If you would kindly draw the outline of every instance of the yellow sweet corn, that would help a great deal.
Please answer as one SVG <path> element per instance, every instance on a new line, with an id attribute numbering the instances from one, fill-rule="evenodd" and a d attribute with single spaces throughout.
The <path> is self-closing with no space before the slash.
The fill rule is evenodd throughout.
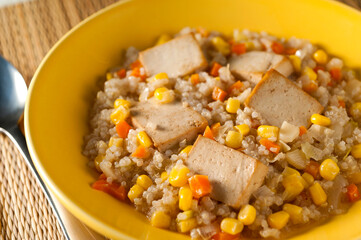
<path id="1" fill-rule="evenodd" d="M 98 172 L 102 172 L 102 170 L 100 168 L 100 164 L 103 160 L 104 159 L 104 155 L 99 155 L 94 159 L 94 163 L 95 167 Z"/>
<path id="2" fill-rule="evenodd" d="M 328 57 L 327 53 L 324 51 L 320 49 L 315 52 L 314 51 L 313 57 L 318 64 L 323 64 L 327 63 Z"/>
<path id="3" fill-rule="evenodd" d="M 227 134 L 225 142 L 228 147 L 234 148 L 236 149 L 241 147 L 242 145 L 243 136 L 242 133 L 234 131 L 229 131 Z"/>
<path id="4" fill-rule="evenodd" d="M 360 184 L 361 182 L 361 172 L 357 172 L 359 173 L 350 174 L 352 175 L 349 177 L 350 182 L 357 184 Z"/>
<path id="5" fill-rule="evenodd" d="M 250 131 L 250 127 L 246 124 L 240 124 L 242 125 L 238 125 L 234 127 L 234 128 L 240 132 L 243 136 L 246 136 Z"/>
<path id="6" fill-rule="evenodd" d="M 285 167 L 285 168 L 282 173 L 283 176 L 285 177 L 295 174 L 299 176 L 300 176 L 299 170 L 298 172 L 296 169 L 294 169 L 289 167 Z"/>
<path id="7" fill-rule="evenodd" d="M 311 117 L 311 121 L 314 125 L 315 124 L 327 127 L 327 126 L 331 125 L 331 121 L 328 117 L 318 114 L 313 114 Z"/>
<path id="8" fill-rule="evenodd" d="M 276 229 L 280 229 L 279 230 L 286 226 L 287 222 L 288 223 L 290 216 L 287 212 L 283 211 L 279 211 L 279 212 L 274 213 L 268 216 L 267 219 L 269 226 Z"/>
<path id="9" fill-rule="evenodd" d="M 222 38 L 218 36 L 213 38 L 212 38 L 211 42 L 215 49 L 224 55 L 228 55 L 230 52 L 230 47 L 229 43 L 228 43 Z"/>
<path id="10" fill-rule="evenodd" d="M 222 231 L 227 233 L 230 234 L 234 235 L 239 233 L 242 232 L 243 228 L 243 224 L 239 220 L 231 218 L 225 218 L 221 221 L 221 225 L 220 226 Z"/>
<path id="11" fill-rule="evenodd" d="M 276 138 L 278 137 L 279 129 L 279 128 L 275 126 L 262 125 L 258 127 L 257 132 L 258 135 L 263 138 L 271 138 L 275 137 Z"/>
<path id="12" fill-rule="evenodd" d="M 189 218 L 191 219 L 183 220 L 178 222 L 177 225 L 178 232 L 184 233 L 188 232 L 194 228 L 198 226 L 196 218 Z"/>
<path id="13" fill-rule="evenodd" d="M 187 180 L 188 180 L 187 174 L 190 172 L 188 168 L 186 166 L 182 165 L 177 165 L 173 167 L 169 175 L 169 182 L 172 186 L 177 187 L 181 187 L 187 184 Z"/>
<path id="14" fill-rule="evenodd" d="M 188 155 L 191 150 L 193 146 L 191 145 L 189 145 L 185 147 L 180 153 L 181 154 L 187 154 Z"/>
<path id="15" fill-rule="evenodd" d="M 354 145 L 351 150 L 351 154 L 353 157 L 358 159 L 361 158 L 361 144 L 356 144 L 358 145 Z"/>
<path id="16" fill-rule="evenodd" d="M 146 175 L 139 175 L 137 179 L 136 184 L 140 186 L 144 189 L 145 189 L 145 190 L 149 188 L 153 183 L 150 177 Z"/>
<path id="17" fill-rule="evenodd" d="M 115 137 L 111 137 L 108 144 L 109 147 L 114 146 L 119 147 L 123 146 L 123 144 L 124 140 L 121 138 Z"/>
<path id="18" fill-rule="evenodd" d="M 321 205 L 326 202 L 327 198 L 327 196 L 322 187 L 318 182 L 314 182 L 314 183 L 309 189 L 313 202 L 317 205 Z"/>
<path id="19" fill-rule="evenodd" d="M 237 111 L 240 107 L 240 101 L 237 99 L 233 98 L 229 98 L 227 101 L 226 110 L 227 112 L 232 113 L 237 113 Z"/>
<path id="20" fill-rule="evenodd" d="M 168 34 L 162 34 L 158 39 L 156 43 L 156 45 L 160 45 L 167 42 L 173 38 Z"/>
<path id="21" fill-rule="evenodd" d="M 168 228 L 170 225 L 171 221 L 171 217 L 169 215 L 162 211 L 156 211 L 152 214 L 151 221 L 151 225 L 158 228 Z"/>
<path id="22" fill-rule="evenodd" d="M 356 102 L 355 104 L 354 102 L 350 108 L 350 113 L 354 118 L 358 118 L 361 114 L 361 102 Z"/>
<path id="23" fill-rule="evenodd" d="M 129 101 L 122 99 L 116 99 L 114 102 L 114 109 L 116 109 L 121 106 L 128 108 L 131 106 L 129 105 L 131 105 Z"/>
<path id="24" fill-rule="evenodd" d="M 287 203 L 283 205 L 283 211 L 287 212 L 290 216 L 290 218 L 293 224 L 298 224 L 303 222 L 303 209 L 296 205 Z"/>
<path id="25" fill-rule="evenodd" d="M 182 212 L 177 215 L 176 222 L 179 222 L 185 220 L 190 219 L 194 217 L 194 211 L 192 210 L 189 210 Z"/>
<path id="26" fill-rule="evenodd" d="M 251 205 L 248 204 L 244 206 L 240 209 L 238 216 L 238 220 L 242 222 L 245 225 L 250 225 L 255 221 L 256 215 L 256 209 Z"/>
<path id="27" fill-rule="evenodd" d="M 169 103 L 173 101 L 175 97 L 174 96 L 174 92 L 165 87 L 160 87 L 162 88 L 157 88 L 154 93 L 154 96 L 156 100 L 160 103 Z"/>
<path id="28" fill-rule="evenodd" d="M 169 79 L 168 75 L 166 74 L 168 73 L 163 72 L 161 73 L 159 73 L 155 75 L 152 79 L 152 81 L 154 81 L 162 79 Z"/>
<path id="29" fill-rule="evenodd" d="M 192 198 L 193 200 L 192 193 L 192 192 L 189 186 L 184 186 L 179 189 L 179 209 L 186 211 L 190 209 L 192 204 Z"/>
<path id="30" fill-rule="evenodd" d="M 120 106 L 111 113 L 110 118 L 111 120 L 115 125 L 129 117 L 130 113 L 130 112 L 129 108 L 121 106 Z"/>
<path id="31" fill-rule="evenodd" d="M 143 189 L 140 185 L 136 184 L 134 185 L 133 185 L 130 189 L 128 193 L 128 197 L 132 203 L 133 201 L 134 203 L 134 199 L 140 197 L 144 191 L 144 187 Z"/>
<path id="32" fill-rule="evenodd" d="M 168 175 L 168 173 L 165 171 L 161 173 L 161 178 L 163 183 L 166 179 L 167 181 Z"/>
<path id="33" fill-rule="evenodd" d="M 305 187 L 307 188 L 311 186 L 312 185 L 314 181 L 314 177 L 310 174 L 306 172 L 302 174 L 303 179 L 304 179 L 307 184 Z"/>
<path id="34" fill-rule="evenodd" d="M 284 193 L 283 194 L 283 199 L 286 201 L 291 201 L 297 196 L 304 190 L 306 184 L 304 179 L 301 176 L 294 174 L 284 178 L 282 183 L 285 189 Z"/>
<path id="35" fill-rule="evenodd" d="M 315 81 L 317 80 L 317 73 L 315 73 L 313 69 L 309 67 L 305 67 L 303 70 L 303 74 L 308 76 L 310 80 Z"/>
<path id="36" fill-rule="evenodd" d="M 301 60 L 298 56 L 294 55 L 290 55 L 289 58 L 290 59 L 295 70 L 295 71 L 300 72 L 301 70 Z"/>
<path id="37" fill-rule="evenodd" d="M 330 181 L 332 180 L 339 174 L 340 170 L 337 164 L 334 160 L 330 159 L 325 159 L 320 166 L 320 170 L 319 171 L 321 176 L 325 179 Z"/>
<path id="38" fill-rule="evenodd" d="M 137 134 L 137 139 L 140 145 L 141 145 L 147 148 L 153 145 L 153 143 L 151 139 L 149 137 L 145 131 L 142 131 Z"/>
<path id="39" fill-rule="evenodd" d="M 255 47 L 254 43 L 251 41 L 248 41 L 244 42 L 244 43 L 247 51 L 248 50 L 249 52 L 249 50 L 253 50 Z"/>
<path id="40" fill-rule="evenodd" d="M 113 78 L 113 74 L 109 72 L 106 74 L 106 80 L 109 80 Z"/>

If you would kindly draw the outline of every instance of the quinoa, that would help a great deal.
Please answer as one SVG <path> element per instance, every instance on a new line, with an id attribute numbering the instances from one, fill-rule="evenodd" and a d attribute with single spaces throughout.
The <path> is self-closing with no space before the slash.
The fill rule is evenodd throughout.
<path id="1" fill-rule="evenodd" d="M 300 226 L 306 226 L 321 222 L 333 215 L 345 213 L 350 205 L 347 195 L 347 185 L 361 183 L 361 162 L 351 150 L 361 143 L 361 130 L 359 126 L 361 119 L 361 97 L 361 83 L 356 77 L 354 71 L 345 67 L 342 59 L 328 55 L 327 62 L 319 64 L 313 55 L 320 48 L 306 40 L 292 37 L 288 39 L 274 37 L 264 32 L 252 32 L 248 30 L 234 30 L 232 37 L 228 37 L 218 32 L 189 28 L 185 28 L 173 37 L 193 33 L 211 67 L 214 61 L 222 65 L 218 72 L 218 76 L 212 76 L 208 70 L 197 70 L 199 84 L 193 84 L 190 80 L 190 76 L 153 80 L 152 76 L 145 76 L 145 69 L 141 66 L 137 66 L 141 76 L 134 74 L 134 64 L 137 60 L 139 51 L 132 46 L 126 50 L 124 63 L 108 72 L 107 77 L 102 89 L 98 91 L 90 115 L 90 132 L 84 139 L 83 154 L 89 158 L 89 167 L 103 173 L 107 182 L 121 186 L 127 191 L 136 184 L 137 178 L 141 175 L 146 175 L 152 180 L 152 184 L 133 200 L 132 205 L 150 219 L 155 212 L 160 211 L 166 213 L 171 219 L 168 229 L 178 231 L 177 222 L 187 220 L 187 215 L 178 208 L 179 187 L 172 186 L 167 177 L 175 165 L 184 165 L 187 154 L 180 151 L 194 142 L 182 141 L 174 148 L 161 152 L 152 145 L 147 150 L 148 156 L 143 158 L 132 157 L 138 146 L 137 134 L 143 130 L 133 127 L 125 138 L 115 144 L 111 143 L 120 139 L 115 126 L 111 119 L 111 114 L 115 111 L 114 102 L 117 98 L 126 100 L 131 104 L 147 101 L 157 88 L 166 87 L 172 91 L 176 99 L 182 102 L 184 107 L 190 107 L 204 117 L 210 126 L 219 122 L 220 126 L 214 133 L 214 140 L 222 144 L 226 143 L 227 133 L 239 124 L 247 124 L 250 128 L 250 132 L 242 138 L 242 147 L 238 150 L 260 161 L 270 169 L 261 187 L 254 192 L 249 202 L 257 211 L 256 218 L 252 224 L 245 226 L 242 235 L 246 237 L 278 238 L 295 234 Z M 234 44 L 243 44 L 246 52 L 257 51 L 274 52 L 274 42 L 282 45 L 283 51 L 277 53 L 285 55 L 288 59 L 298 59 L 300 69 L 293 72 L 288 78 L 317 100 L 325 108 L 322 114 L 331 120 L 330 126 L 313 125 L 304 133 L 289 143 L 280 143 L 276 136 L 269 140 L 283 147 L 279 153 L 276 147 L 268 148 L 260 143 L 261 138 L 257 133 L 258 126 L 267 124 L 267 120 L 254 110 L 245 106 L 244 103 L 254 87 L 253 83 L 234 77 L 229 68 L 229 56 L 237 53 L 224 54 L 211 43 L 215 37 L 221 37 L 231 50 Z M 331 181 L 317 175 L 313 177 L 325 192 L 327 199 L 323 204 L 315 205 L 308 186 L 292 200 L 285 198 L 284 175 L 285 168 L 296 168 L 287 161 L 287 152 L 300 149 L 305 156 L 307 163 L 312 162 L 320 164 L 326 159 L 332 159 L 340 169 L 338 176 Z M 191 207 L 192 215 L 197 224 L 187 232 L 194 239 L 209 239 L 219 232 L 220 221 L 225 218 L 236 218 L 239 210 L 206 196 L 199 199 L 193 199 Z M 281 230 L 271 226 L 268 219 L 271 214 L 281 211 L 286 202 L 302 207 L 301 221 L 296 223 L 291 219 Z M 227 91 L 236 81 L 241 81 L 241 87 L 228 94 L 240 101 L 241 106 L 235 114 L 226 111 L 226 101 L 213 100 L 212 93 L 215 86 Z M 316 75 L 317 80 L 313 80 L 304 72 L 307 67 Z M 301 175 L 308 172 L 307 167 L 297 170 Z M 317 87 L 311 90 L 305 86 L 312 83 Z M 120 69 L 126 69 L 124 77 L 118 74 Z M 149 123 L 148 128 L 154 129 L 158 127 Z M 191 172 L 186 176 L 190 177 L 197 173 Z"/>

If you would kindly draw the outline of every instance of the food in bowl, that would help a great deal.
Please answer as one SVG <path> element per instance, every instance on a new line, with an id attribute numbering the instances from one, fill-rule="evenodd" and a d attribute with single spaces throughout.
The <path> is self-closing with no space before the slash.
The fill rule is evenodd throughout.
<path id="1" fill-rule="evenodd" d="M 360 199 L 358 187 L 361 182 L 361 129 L 357 126 L 361 120 L 361 82 L 357 80 L 354 71 L 345 67 L 341 59 L 331 56 L 324 50 L 305 40 L 296 38 L 282 39 L 263 33 L 235 30 L 231 37 L 201 28 L 186 28 L 173 36 L 163 34 L 154 46 L 140 52 L 132 47 L 127 49 L 123 65 L 107 72 L 103 89 L 98 92 L 92 109 L 90 122 L 91 132 L 85 138 L 83 154 L 90 159 L 89 165 L 102 174 L 92 185 L 94 189 L 103 191 L 124 202 L 130 202 L 137 210 L 146 214 L 153 226 L 189 234 L 192 238 L 209 239 L 237 239 L 241 237 L 281 237 L 295 234 L 298 230 L 323 221 L 334 215 L 345 213 L 352 203 Z"/>

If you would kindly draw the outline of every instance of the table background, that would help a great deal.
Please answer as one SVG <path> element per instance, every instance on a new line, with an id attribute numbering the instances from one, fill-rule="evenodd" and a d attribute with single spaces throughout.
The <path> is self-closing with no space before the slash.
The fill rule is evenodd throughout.
<path id="1" fill-rule="evenodd" d="M 34 0 L 0 8 L 0 54 L 14 65 L 21 72 L 28 86 L 39 63 L 52 46 L 69 30 L 83 19 L 117 0 Z M 65 239 L 59 226 L 46 199 L 16 148 L 5 135 L 0 134 L 0 232 L 0 239 Z M 361 0 L 344 0 L 342 1 L 360 10 Z M 11 2 L 14 0 L 2 0 Z"/>

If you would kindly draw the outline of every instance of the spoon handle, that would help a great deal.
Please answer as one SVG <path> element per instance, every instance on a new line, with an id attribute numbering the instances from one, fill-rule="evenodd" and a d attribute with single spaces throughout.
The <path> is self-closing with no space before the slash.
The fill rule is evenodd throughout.
<path id="1" fill-rule="evenodd" d="M 17 147 L 37 180 L 51 207 L 67 240 L 72 240 L 76 239 L 83 240 L 104 240 L 105 238 L 97 233 L 88 228 L 82 223 L 67 211 L 60 203 L 52 194 L 48 189 L 37 171 L 31 158 L 27 147 L 25 138 L 21 131 L 19 127 L 15 127 L 7 130 L 0 128 L 0 131 L 5 133 Z"/>

